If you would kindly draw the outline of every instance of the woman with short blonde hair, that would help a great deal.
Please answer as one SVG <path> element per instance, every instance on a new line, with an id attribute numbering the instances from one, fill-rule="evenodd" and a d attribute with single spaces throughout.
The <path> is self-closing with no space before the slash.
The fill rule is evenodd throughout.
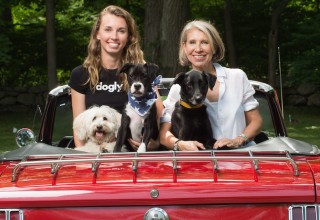
<path id="1" fill-rule="evenodd" d="M 262 119 L 258 110 L 258 103 L 254 96 L 255 91 L 249 81 L 245 72 L 240 69 L 233 69 L 221 66 L 218 62 L 224 58 L 225 48 L 221 38 L 215 27 L 209 22 L 198 20 L 187 22 L 181 33 L 180 41 L 179 60 L 181 65 L 186 66 L 191 66 L 192 69 L 212 75 L 217 78 L 215 85 L 212 90 L 208 90 L 204 103 L 212 129 L 213 139 L 217 140 L 212 147 L 212 149 L 218 149 L 223 147 L 236 148 L 248 146 L 254 144 L 254 137 L 260 132 L 262 125 Z M 171 133 L 171 116 L 176 104 L 180 99 L 180 85 L 176 84 L 171 87 L 167 98 L 163 102 L 165 109 L 161 120 L 160 139 L 160 143 L 171 150 L 194 151 L 201 149 L 205 149 L 203 143 L 193 140 L 180 140 Z"/>
<path id="2" fill-rule="evenodd" d="M 215 27 L 208 22 L 207 22 L 200 20 L 194 20 L 196 21 L 189 22 L 183 29 L 181 33 L 180 40 L 179 57 L 179 61 L 182 66 L 190 66 L 191 64 L 187 57 L 183 47 L 187 39 L 187 33 L 194 28 L 196 28 L 202 31 L 207 37 L 210 45 L 214 53 L 214 55 L 212 58 L 212 62 L 218 62 L 224 59 L 225 49 L 224 44 L 218 32 Z"/>

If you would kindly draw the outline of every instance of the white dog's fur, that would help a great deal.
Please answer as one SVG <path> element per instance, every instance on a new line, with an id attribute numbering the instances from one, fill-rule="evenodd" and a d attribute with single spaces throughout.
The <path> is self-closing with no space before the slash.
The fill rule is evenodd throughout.
<path id="1" fill-rule="evenodd" d="M 93 153 L 108 152 L 113 152 L 117 134 L 121 123 L 121 114 L 114 109 L 108 106 L 103 106 L 99 107 L 95 106 L 86 110 L 80 114 L 74 119 L 73 126 L 74 131 L 79 140 L 86 142 L 84 146 L 77 147 L 74 149 Z"/>

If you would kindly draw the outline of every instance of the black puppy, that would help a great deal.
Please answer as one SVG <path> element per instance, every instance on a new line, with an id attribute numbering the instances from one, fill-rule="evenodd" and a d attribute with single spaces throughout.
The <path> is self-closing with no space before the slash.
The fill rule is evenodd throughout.
<path id="1" fill-rule="evenodd" d="M 180 93 L 181 99 L 176 105 L 174 110 L 172 114 L 171 125 L 171 132 L 178 138 L 182 140 L 194 140 L 198 141 L 204 145 L 206 149 L 212 149 L 214 144 L 216 140 L 213 138 L 213 134 L 211 126 L 206 109 L 206 107 L 203 103 L 206 97 L 209 87 L 212 91 L 216 81 L 216 77 L 210 74 L 204 72 L 200 72 L 195 70 L 192 70 L 186 73 L 179 73 L 171 84 L 179 84 L 181 87 Z"/>
<path id="2" fill-rule="evenodd" d="M 154 87 L 160 83 L 161 76 L 156 77 L 159 67 L 154 64 L 148 63 L 146 64 L 125 64 L 118 72 L 118 74 L 126 72 L 129 86 L 128 97 L 128 102 L 122 114 L 121 125 L 118 131 L 114 152 L 120 152 L 122 147 L 127 141 L 130 138 L 141 143 L 137 152 L 146 152 L 146 146 L 151 138 L 155 140 L 159 136 L 159 131 L 157 123 L 157 110 L 155 104 L 157 97 Z M 128 144 L 127 144 L 129 148 L 132 147 Z"/>

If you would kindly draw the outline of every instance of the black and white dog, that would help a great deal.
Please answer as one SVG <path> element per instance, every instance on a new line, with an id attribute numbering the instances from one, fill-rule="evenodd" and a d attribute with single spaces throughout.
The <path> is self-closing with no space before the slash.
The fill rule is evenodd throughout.
<path id="1" fill-rule="evenodd" d="M 147 145 L 152 137 L 152 139 L 156 140 L 159 134 L 159 130 L 157 122 L 157 111 L 156 106 L 157 94 L 154 89 L 156 85 L 160 84 L 161 76 L 156 77 L 159 69 L 157 65 L 149 63 L 144 64 L 125 64 L 117 73 L 126 73 L 129 87 L 128 96 L 128 102 L 122 114 L 121 125 L 119 129 L 115 146 L 114 152 L 120 152 L 123 145 L 127 142 L 128 138 L 131 138 L 136 141 L 141 143 L 137 152 L 145 152 L 147 149 Z"/>
<path id="2" fill-rule="evenodd" d="M 204 145 L 206 149 L 212 149 L 215 142 L 216 141 L 213 137 L 213 133 L 204 102 L 207 93 L 209 88 L 212 90 L 214 86 L 216 81 L 216 77 L 210 74 L 204 72 L 200 72 L 195 70 L 192 70 L 188 72 L 179 73 L 173 81 L 172 84 L 179 84 L 181 88 L 180 93 L 181 99 L 176 105 L 174 110 L 172 114 L 171 125 L 171 132 L 178 138 L 182 140 L 194 140 L 198 141 Z"/>

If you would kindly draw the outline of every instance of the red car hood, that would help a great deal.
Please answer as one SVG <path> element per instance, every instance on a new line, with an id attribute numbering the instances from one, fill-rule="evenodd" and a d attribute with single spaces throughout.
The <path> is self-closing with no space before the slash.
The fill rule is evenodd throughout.
<path id="1" fill-rule="evenodd" d="M 316 187 L 312 170 L 320 173 L 319 159 L 315 155 L 310 162 L 304 157 L 294 157 L 285 152 L 232 152 L 221 151 L 213 152 L 163 152 L 138 154 L 64 155 L 29 156 L 28 160 L 20 163 L 7 161 L 0 163 L 0 208 L 21 207 L 46 207 L 95 206 L 170 205 L 212 204 L 287 203 L 316 203 Z M 316 181 L 320 182 L 320 176 L 316 175 Z"/>

